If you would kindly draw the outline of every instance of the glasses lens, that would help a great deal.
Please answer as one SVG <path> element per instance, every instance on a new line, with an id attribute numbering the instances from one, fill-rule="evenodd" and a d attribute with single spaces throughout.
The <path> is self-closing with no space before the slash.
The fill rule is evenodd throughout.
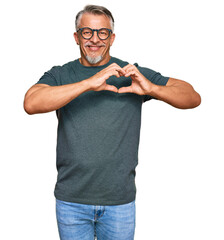
<path id="1" fill-rule="evenodd" d="M 82 28 L 81 30 L 81 34 L 83 38 L 88 40 L 92 38 L 93 34 L 93 31 L 97 31 L 98 30 L 93 30 L 90 28 Z M 99 29 L 98 32 L 98 36 L 100 40 L 105 40 L 109 37 L 110 33 L 110 30 L 109 30 L 105 28 L 101 28 L 103 29 Z"/>
<path id="2" fill-rule="evenodd" d="M 104 40 L 108 38 L 110 34 L 110 31 L 107 29 L 100 29 L 98 33 L 98 37 L 102 40 Z"/>
<path id="3" fill-rule="evenodd" d="M 89 28 L 86 28 L 82 29 L 81 33 L 83 38 L 86 39 L 90 39 L 92 37 L 93 33 L 91 29 Z"/>

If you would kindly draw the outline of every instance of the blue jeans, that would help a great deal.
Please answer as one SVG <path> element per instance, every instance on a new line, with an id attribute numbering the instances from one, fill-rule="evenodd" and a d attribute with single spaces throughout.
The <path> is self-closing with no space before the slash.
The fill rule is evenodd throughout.
<path id="1" fill-rule="evenodd" d="M 63 201 L 56 199 L 56 212 L 59 234 L 61 240 L 94 240 L 94 237 L 97 237 L 97 240 L 134 240 L 135 224 L 135 201 L 131 202 L 127 204 L 107 206 L 85 205 L 87 204 L 72 203 Z"/>

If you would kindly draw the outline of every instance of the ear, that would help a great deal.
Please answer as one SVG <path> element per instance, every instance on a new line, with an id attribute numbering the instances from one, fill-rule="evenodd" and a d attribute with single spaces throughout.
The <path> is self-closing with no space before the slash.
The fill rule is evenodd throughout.
<path id="1" fill-rule="evenodd" d="M 75 31 L 73 35 L 77 44 L 78 46 L 79 44 L 79 39 L 77 31 L 76 33 Z"/>
<path id="2" fill-rule="evenodd" d="M 115 34 L 113 32 L 110 38 L 110 46 L 112 46 L 115 39 Z"/>

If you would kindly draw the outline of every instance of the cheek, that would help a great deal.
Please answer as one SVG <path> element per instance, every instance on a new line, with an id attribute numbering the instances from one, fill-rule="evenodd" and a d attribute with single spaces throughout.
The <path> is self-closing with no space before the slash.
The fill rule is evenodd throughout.
<path id="1" fill-rule="evenodd" d="M 81 51 L 86 52 L 86 47 L 84 45 L 86 44 L 82 42 L 80 42 L 80 45 L 79 43 Z"/>
<path id="2" fill-rule="evenodd" d="M 110 47 L 110 42 L 105 43 L 106 45 L 104 49 L 104 51 L 108 51 Z"/>

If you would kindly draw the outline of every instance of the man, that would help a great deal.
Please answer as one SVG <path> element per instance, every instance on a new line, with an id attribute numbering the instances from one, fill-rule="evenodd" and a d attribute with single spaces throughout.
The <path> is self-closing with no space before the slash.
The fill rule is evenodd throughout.
<path id="1" fill-rule="evenodd" d="M 29 114 L 44 113 L 56 110 L 58 119 L 57 158 L 58 177 L 55 189 L 57 219 L 60 238 L 64 240 L 77 239 L 87 240 L 94 239 L 94 234 L 99 239 L 127 240 L 134 239 L 135 223 L 135 169 L 138 163 L 138 149 L 140 130 L 142 103 L 153 98 L 163 101 L 177 108 L 185 109 L 197 107 L 200 103 L 200 96 L 191 85 L 183 81 L 162 76 L 161 74 L 150 69 L 131 64 L 110 56 L 109 50 L 113 43 L 115 38 L 113 31 L 114 19 L 109 10 L 101 6 L 88 5 L 76 15 L 76 31 L 73 36 L 80 48 L 81 58 L 61 66 L 56 66 L 42 76 L 38 83 L 31 87 L 26 94 L 24 102 L 25 111 Z"/>

